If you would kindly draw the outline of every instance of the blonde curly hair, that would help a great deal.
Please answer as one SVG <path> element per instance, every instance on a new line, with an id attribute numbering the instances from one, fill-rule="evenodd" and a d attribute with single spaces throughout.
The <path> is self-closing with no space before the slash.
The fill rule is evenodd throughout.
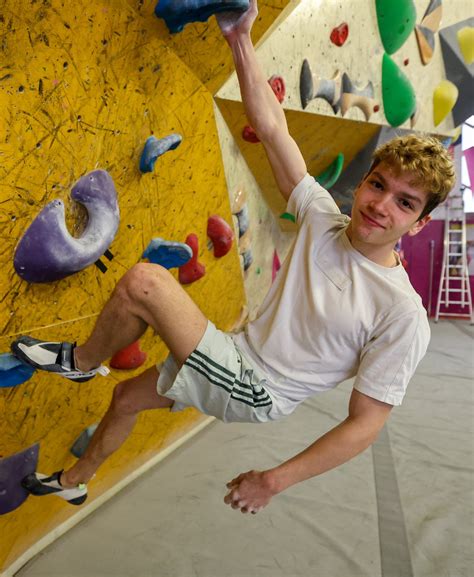
<path id="1" fill-rule="evenodd" d="M 409 135 L 396 137 L 376 149 L 373 155 L 373 161 L 368 173 L 369 175 L 378 164 L 385 162 L 400 172 L 411 172 L 415 175 L 413 185 L 420 188 L 428 193 L 427 202 L 418 220 L 420 220 L 434 210 L 438 205 L 444 201 L 455 184 L 456 176 L 453 160 L 449 152 L 436 137 L 411 134 Z"/>

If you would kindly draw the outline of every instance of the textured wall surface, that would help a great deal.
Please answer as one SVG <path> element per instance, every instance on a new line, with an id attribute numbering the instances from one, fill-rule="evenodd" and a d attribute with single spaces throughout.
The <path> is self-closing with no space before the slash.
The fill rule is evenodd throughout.
<path id="1" fill-rule="evenodd" d="M 206 276 L 186 289 L 215 324 L 229 330 L 241 319 L 245 303 L 252 318 L 270 284 L 274 249 L 283 258 L 293 238 L 290 225 L 277 219 L 285 207 L 274 182 L 261 145 L 244 142 L 240 134 L 246 122 L 229 52 L 214 20 L 186 26 L 182 33 L 172 35 L 153 13 L 155 0 L 127 0 L 67 3 L 63 0 L 4 0 L 0 9 L 0 240 L 0 352 L 6 352 L 14 335 L 26 333 L 41 338 L 83 341 L 91 331 L 97 315 L 117 281 L 139 258 L 153 236 L 184 242 L 190 232 L 199 237 L 199 260 L 206 265 Z M 341 2 L 330 0 L 271 0 L 259 2 L 259 16 L 252 33 L 266 76 L 281 75 L 287 85 L 284 106 L 291 133 L 303 151 L 310 173 L 317 175 L 340 151 L 345 153 L 345 167 L 386 122 L 381 101 L 381 62 L 383 50 L 378 32 L 373 0 Z M 72 184 L 82 175 L 96 168 L 108 169 L 116 185 L 121 215 L 120 229 L 110 248 L 114 256 L 103 273 L 94 265 L 59 282 L 36 286 L 22 281 L 13 270 L 13 256 L 18 240 L 39 211 L 53 198 L 65 201 L 69 231 L 78 236 L 85 223 L 85 210 L 68 199 Z M 0 389 L 0 459 L 40 442 L 39 471 L 51 472 L 72 463 L 69 447 L 85 427 L 98 421 L 105 411 L 114 387 L 125 374 L 114 370 L 111 375 L 81 385 L 37 373 L 29 381 L 12 389 Z M 202 422 L 203 417 L 191 409 L 179 414 L 157 411 L 143 414 L 128 442 L 105 464 L 91 484 L 91 499 L 97 498 L 158 452 Z M 0 518 L 0 570 L 12 564 L 37 541 L 76 512 L 58 499 L 28 499 L 20 508 Z M 331 79 L 337 71 L 346 72 L 359 88 L 372 81 L 378 106 L 367 123 L 360 109 L 351 107 L 343 118 L 322 99 L 314 99 L 303 112 L 299 94 L 299 75 L 304 57 L 321 78 Z M 206 228 L 208 215 L 219 214 L 230 224 L 233 220 L 229 200 L 239 187 L 247 192 L 254 264 L 242 275 L 238 246 L 218 261 L 207 247 Z M 437 35 L 434 58 L 426 68 L 422 66 L 414 32 L 393 58 L 415 87 L 420 113 L 415 129 L 433 131 L 432 92 L 445 73 Z M 137 168 L 145 139 L 153 133 L 157 138 L 176 132 L 183 136 L 182 145 L 158 159 L 153 174 L 142 175 Z M 444 0 L 442 28 L 467 17 L 469 3 L 464 0 Z M 149 332 L 142 340 L 142 348 L 149 353 L 147 364 L 164 359 L 166 348 Z M 349 40 L 340 48 L 329 42 L 331 30 L 345 20 L 349 25 Z M 435 130 L 450 135 L 454 125 L 450 114 Z M 429 1 L 415 0 L 419 23 Z"/>
<path id="2" fill-rule="evenodd" d="M 206 314 L 223 329 L 230 329 L 239 317 L 245 301 L 240 264 L 236 248 L 219 260 L 207 247 L 207 216 L 217 213 L 232 224 L 227 188 L 213 110 L 212 93 L 170 47 L 161 23 L 153 15 L 154 4 L 138 2 L 36 2 L 7 0 L 0 10 L 1 67 L 0 80 L 0 233 L 2 242 L 0 280 L 0 352 L 7 352 L 13 336 L 26 333 L 39 338 L 83 341 L 90 332 L 97 315 L 118 279 L 137 261 L 153 236 L 182 241 L 193 231 L 199 238 L 199 260 L 206 265 L 206 276 L 186 289 Z M 120 228 L 110 249 L 114 257 L 103 274 L 95 265 L 58 282 L 40 285 L 23 282 L 13 270 L 13 257 L 17 241 L 40 210 L 53 198 L 65 201 L 69 230 L 78 235 L 85 221 L 84 210 L 69 199 L 70 187 L 81 175 L 96 168 L 107 169 L 115 181 L 121 213 Z M 30 381 L 11 389 L 0 389 L 0 457 L 7 457 L 39 441 L 40 445 L 39 470 L 49 473 L 73 463 L 69 448 L 84 428 L 98 421 L 105 411 L 116 382 L 136 373 L 113 371 L 111 376 L 82 384 L 36 372 Z M 197 411 L 188 410 L 176 415 L 161 410 L 142 415 L 130 439 L 104 466 L 89 487 L 92 500 L 204 419 Z M 0 518 L 0 569 L 8 566 L 31 545 L 77 511 L 60 500 L 29 498 L 20 508 Z M 142 175 L 137 166 L 145 139 L 152 133 L 159 138 L 174 131 L 184 136 L 181 146 L 158 159 L 154 173 Z M 142 340 L 142 349 L 148 352 L 147 366 L 164 358 L 167 350 L 158 338 L 149 333 Z"/>

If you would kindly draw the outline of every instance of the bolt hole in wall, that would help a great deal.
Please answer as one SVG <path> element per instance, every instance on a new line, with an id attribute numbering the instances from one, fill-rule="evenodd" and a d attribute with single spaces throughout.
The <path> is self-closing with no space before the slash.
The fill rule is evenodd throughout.
<path id="1" fill-rule="evenodd" d="M 420 295 L 430 317 L 435 316 L 437 302 L 442 269 L 445 220 L 445 211 L 443 207 L 439 207 L 432 213 L 433 221 L 414 237 L 405 236 L 402 240 L 402 250 L 407 263 L 407 272 L 414 287 Z M 466 234 L 467 256 L 471 294 L 474 294 L 474 201 L 472 193 L 472 180 L 474 172 L 474 116 L 471 116 L 462 127 L 460 148 L 461 160 L 461 176 L 451 194 L 462 193 L 466 223 Z"/>

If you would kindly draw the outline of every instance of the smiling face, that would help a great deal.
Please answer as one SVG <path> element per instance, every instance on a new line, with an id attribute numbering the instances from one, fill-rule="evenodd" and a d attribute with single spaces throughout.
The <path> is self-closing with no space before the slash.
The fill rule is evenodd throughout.
<path id="1" fill-rule="evenodd" d="M 393 266 L 397 263 L 393 253 L 393 248 L 401 237 L 407 233 L 411 235 L 417 234 L 430 221 L 430 215 L 418 220 L 427 201 L 428 194 L 413 183 L 414 175 L 410 172 L 400 172 L 382 161 L 365 177 L 356 190 L 351 215 L 352 220 L 347 230 L 347 234 L 354 248 L 371 260 L 384 266 Z"/>

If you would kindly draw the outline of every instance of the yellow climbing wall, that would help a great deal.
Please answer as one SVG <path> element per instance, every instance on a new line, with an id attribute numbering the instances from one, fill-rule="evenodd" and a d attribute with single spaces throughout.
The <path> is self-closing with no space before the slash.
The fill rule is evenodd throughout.
<path id="1" fill-rule="evenodd" d="M 239 318 L 245 302 L 241 269 L 236 247 L 220 260 L 207 247 L 206 227 L 209 215 L 218 214 L 232 224 L 228 194 L 214 114 L 212 92 L 230 72 L 229 54 L 214 22 L 188 26 L 182 36 L 172 37 L 152 12 L 156 2 L 124 1 L 78 2 L 6 0 L 0 9 L 1 68 L 0 75 L 0 219 L 2 246 L 0 257 L 0 352 L 8 352 L 11 340 L 20 333 L 38 337 L 81 341 L 87 337 L 104 302 L 123 273 L 140 260 L 143 250 L 154 235 L 183 242 L 191 231 L 199 237 L 199 260 L 206 265 L 206 276 L 186 289 L 206 315 L 224 329 L 230 329 Z M 65 201 L 69 229 L 76 235 L 84 222 L 84 211 L 69 200 L 70 186 L 83 174 L 98 167 L 108 170 L 116 185 L 121 215 L 120 228 L 110 250 L 114 256 L 104 273 L 94 266 L 58 282 L 40 285 L 26 283 L 13 272 L 13 256 L 17 242 L 38 212 L 53 198 Z M 48 473 L 73 463 L 70 446 L 84 428 L 100 420 L 108 404 L 117 381 L 138 373 L 113 371 L 110 377 L 81 384 L 39 373 L 18 387 L 0 389 L 0 459 L 40 442 L 39 469 Z M 141 415 L 133 433 L 119 452 L 106 463 L 92 483 L 88 504 L 205 418 L 190 408 L 179 415 L 157 410 Z M 20 508 L 0 517 L 0 571 L 7 568 L 36 542 L 78 511 L 59 500 L 29 498 Z M 184 136 L 181 146 L 158 159 L 154 173 L 142 175 L 137 168 L 144 141 L 151 133 L 159 138 L 175 132 Z M 163 359 L 167 351 L 159 339 L 147 332 L 140 345 L 148 354 L 147 366 Z M 258 27 L 261 35 L 285 2 L 263 4 Z M 212 43 L 203 43 L 202 27 L 212 29 Z"/>

